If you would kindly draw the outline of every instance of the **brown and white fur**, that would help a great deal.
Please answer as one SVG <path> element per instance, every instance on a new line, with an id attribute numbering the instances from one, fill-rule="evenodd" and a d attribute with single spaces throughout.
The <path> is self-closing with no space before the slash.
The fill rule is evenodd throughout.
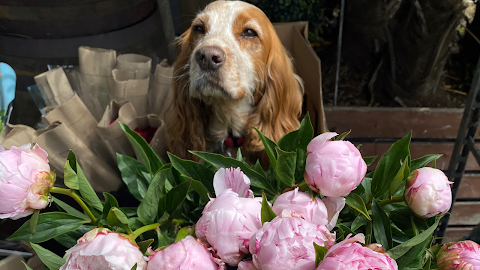
<path id="1" fill-rule="evenodd" d="M 294 71 L 292 63 L 268 18 L 260 9 L 247 3 L 239 1 L 216 1 L 208 5 L 192 22 L 191 28 L 184 33 L 179 44 L 179 54 L 174 65 L 174 87 L 173 116 L 167 122 L 167 132 L 169 139 L 169 148 L 171 152 L 183 158 L 195 159 L 187 150 L 211 151 L 231 133 L 236 137 L 245 137 L 245 142 L 241 149 L 243 153 L 254 157 L 264 150 L 263 145 L 257 133 L 251 126 L 255 127 L 272 140 L 278 141 L 284 134 L 299 128 L 298 118 L 302 107 L 303 85 Z"/>

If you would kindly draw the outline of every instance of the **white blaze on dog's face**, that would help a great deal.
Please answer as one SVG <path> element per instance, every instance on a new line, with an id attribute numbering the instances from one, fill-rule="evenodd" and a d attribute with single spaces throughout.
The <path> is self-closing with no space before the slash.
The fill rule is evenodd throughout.
<path id="1" fill-rule="evenodd" d="M 271 35 L 267 32 L 272 30 L 271 24 L 263 12 L 254 6 L 244 2 L 236 1 L 218 1 L 210 4 L 194 19 L 190 31 L 193 50 L 189 60 L 189 74 L 190 78 L 189 91 L 191 97 L 199 98 L 208 103 L 220 99 L 232 99 L 237 100 L 246 98 L 253 103 L 253 94 L 265 68 L 265 62 L 269 52 L 264 46 L 268 43 Z"/>

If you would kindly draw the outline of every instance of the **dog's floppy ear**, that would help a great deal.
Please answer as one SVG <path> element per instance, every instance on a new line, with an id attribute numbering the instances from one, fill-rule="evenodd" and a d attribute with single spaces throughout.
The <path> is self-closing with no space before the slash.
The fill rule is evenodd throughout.
<path id="1" fill-rule="evenodd" d="M 294 72 L 293 65 L 286 51 L 281 42 L 275 33 L 273 27 L 270 27 L 271 37 L 270 49 L 266 63 L 266 68 L 259 77 L 264 79 L 257 88 L 254 93 L 255 101 L 255 106 L 249 117 L 246 138 L 246 142 L 245 149 L 249 151 L 259 151 L 263 150 L 263 144 L 256 131 L 250 127 L 255 127 L 269 138 L 277 142 L 283 135 L 299 128 L 300 124 L 298 120 L 302 110 L 303 90 L 303 85 L 300 78 Z"/>
<path id="2" fill-rule="evenodd" d="M 191 36 L 191 29 L 182 34 L 182 39 L 178 41 L 179 52 L 174 67 L 173 90 L 174 92 L 172 116 L 166 121 L 166 128 L 169 140 L 169 151 L 182 158 L 197 160 L 199 159 L 192 155 L 187 150 L 205 151 L 205 126 L 207 126 L 208 117 L 201 101 L 189 97 L 189 59 L 193 50 Z"/>

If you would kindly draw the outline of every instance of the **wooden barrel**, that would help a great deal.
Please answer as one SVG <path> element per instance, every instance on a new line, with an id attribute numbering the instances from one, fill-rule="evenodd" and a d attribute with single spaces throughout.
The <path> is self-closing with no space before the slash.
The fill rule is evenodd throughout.
<path id="1" fill-rule="evenodd" d="M 37 39 L 50 38 L 63 38 L 84 36 L 100 34 L 125 28 L 135 24 L 146 18 L 155 8 L 155 0 L 44 0 L 40 1 L 24 0 L 0 0 L 0 34 L 7 35 L 11 35 Z"/>

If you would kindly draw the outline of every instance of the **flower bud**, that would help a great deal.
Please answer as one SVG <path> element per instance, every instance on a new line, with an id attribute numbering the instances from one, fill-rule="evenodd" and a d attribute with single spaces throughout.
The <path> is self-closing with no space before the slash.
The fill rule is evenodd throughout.
<path id="1" fill-rule="evenodd" d="M 283 210 L 286 209 L 298 216 L 314 224 L 321 225 L 325 225 L 330 230 L 334 229 L 339 214 L 345 205 L 345 198 L 339 198 L 325 197 L 322 199 L 316 197 L 312 201 L 312 195 L 301 191 L 300 192 L 297 187 L 295 190 L 289 191 L 278 196 L 273 205 L 272 209 L 276 215 L 281 215 Z"/>
<path id="2" fill-rule="evenodd" d="M 338 270 L 349 269 L 368 270 L 373 269 L 394 270 L 398 269 L 397 263 L 391 258 L 387 254 L 380 245 L 374 244 L 364 247 L 356 242 L 364 243 L 364 234 L 358 234 L 351 238 L 349 234 L 346 239 L 330 248 L 326 253 L 324 258 L 315 270 Z"/>
<path id="3" fill-rule="evenodd" d="M 480 247 L 477 243 L 468 240 L 455 243 L 456 242 L 451 242 L 444 245 L 440 250 L 438 254 L 436 259 L 439 270 L 467 270 L 480 269 Z"/>
<path id="4" fill-rule="evenodd" d="M 97 228 L 88 232 L 78 240 L 75 246 L 66 251 L 66 262 L 59 270 L 78 270 L 82 269 L 97 270 L 111 269 L 124 270 L 130 270 L 137 263 L 137 270 L 142 270 L 146 269 L 147 264 L 138 246 L 131 241 L 128 236 L 113 232 L 105 228 L 101 229 Z"/>
<path id="5" fill-rule="evenodd" d="M 30 143 L 19 147 L 12 146 L 10 150 L 5 150 L 0 145 L 0 196 L 2 199 L 0 206 L 0 219 L 7 218 L 16 219 L 30 215 L 36 210 L 45 208 L 49 202 L 49 192 L 55 181 L 55 175 L 50 169 L 47 158 L 47 153 L 37 145 L 34 145 L 32 149 Z"/>
<path id="6" fill-rule="evenodd" d="M 253 262 L 256 268 L 264 270 L 280 270 L 303 269 L 315 269 L 315 254 L 314 243 L 329 248 L 335 243 L 335 233 L 330 233 L 324 225 L 319 225 L 313 224 L 301 218 L 293 216 L 289 216 L 289 211 L 284 209 L 282 216 L 278 216 L 270 222 L 265 222 L 262 228 L 251 237 L 249 250 L 252 255 Z"/>
<path id="7" fill-rule="evenodd" d="M 311 189 L 325 196 L 334 197 L 345 197 L 362 182 L 367 170 L 366 164 L 357 148 L 351 143 L 347 141 L 331 141 L 330 139 L 339 134 L 332 132 L 328 132 L 320 135 L 314 138 L 307 147 L 307 154 L 305 174 L 305 180 Z"/>
<path id="8" fill-rule="evenodd" d="M 452 193 L 449 184 L 451 184 L 445 174 L 440 170 L 428 167 L 424 167 L 416 170 L 411 174 L 407 180 L 404 196 L 406 202 L 412 211 L 417 215 L 424 218 L 428 218 L 445 213 L 449 210 L 452 202 Z"/>
<path id="9" fill-rule="evenodd" d="M 147 270 L 215 270 L 219 269 L 219 265 L 215 261 L 210 251 L 196 239 L 189 235 L 180 241 L 169 246 L 162 250 L 155 251 L 149 256 Z"/>

